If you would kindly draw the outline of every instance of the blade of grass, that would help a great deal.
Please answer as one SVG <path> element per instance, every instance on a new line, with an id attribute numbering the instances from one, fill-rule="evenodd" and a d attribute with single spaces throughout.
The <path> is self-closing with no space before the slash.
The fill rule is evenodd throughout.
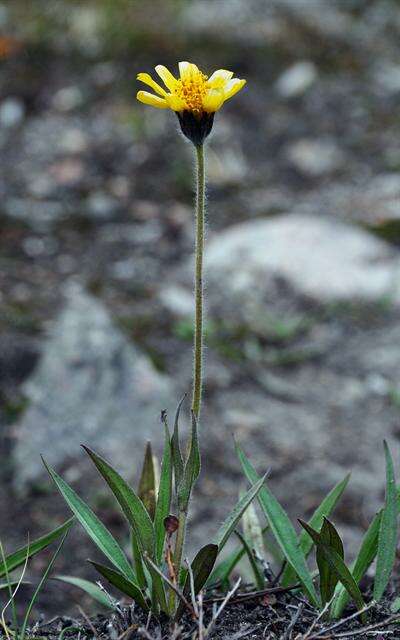
<path id="1" fill-rule="evenodd" d="M 72 517 L 60 526 L 46 534 L 29 544 L 29 548 L 25 546 L 13 553 L 5 557 L 5 561 L 1 559 L 0 566 L 0 578 L 6 574 L 6 569 L 9 573 L 25 563 L 26 557 L 29 549 L 28 558 L 32 557 L 39 552 L 44 549 L 70 529 L 76 518 Z"/>
<path id="2" fill-rule="evenodd" d="M 260 492 L 258 497 L 261 508 L 264 513 L 271 530 L 275 537 L 287 561 L 292 567 L 301 583 L 306 594 L 314 606 L 319 607 L 320 603 L 319 598 L 315 590 L 310 572 L 308 568 L 304 554 L 298 547 L 297 534 L 284 509 L 265 485 Z M 236 443 L 236 448 L 238 456 L 245 474 L 249 482 L 257 482 L 258 476 L 254 468 L 240 447 Z"/>
<path id="3" fill-rule="evenodd" d="M 223 560 L 217 565 L 209 577 L 207 585 L 211 586 L 212 585 L 221 583 L 221 587 L 225 587 L 233 570 L 240 561 L 245 554 L 245 548 L 241 545 L 235 549 Z"/>
<path id="4" fill-rule="evenodd" d="M 261 478 L 257 478 L 250 488 L 238 502 L 219 529 L 215 538 L 214 542 L 218 547 L 220 553 L 231 534 L 236 527 L 243 514 L 262 488 L 268 473 L 267 473 Z"/>
<path id="5" fill-rule="evenodd" d="M 86 593 L 94 600 L 100 604 L 104 607 L 110 609 L 114 608 L 112 604 L 111 600 L 98 585 L 87 580 L 80 578 L 72 576 L 64 575 L 57 575 L 52 579 L 57 580 L 65 583 L 70 584 L 80 589 Z"/>
<path id="6" fill-rule="evenodd" d="M 315 511 L 308 522 L 310 526 L 320 532 L 324 516 L 328 517 L 332 513 L 349 482 L 350 474 L 348 474 L 343 480 L 333 487 Z M 306 531 L 302 530 L 299 536 L 299 548 L 307 559 L 313 547 L 314 543 Z M 296 582 L 296 574 L 291 566 L 287 564 L 281 578 L 280 582 L 282 586 L 287 586 Z"/>
<path id="7" fill-rule="evenodd" d="M 62 478 L 43 460 L 43 462 L 50 476 L 66 502 L 75 515 L 77 519 L 97 546 L 112 563 L 131 581 L 136 582 L 136 577 L 122 549 L 112 535 L 90 508 Z"/>
<path id="8" fill-rule="evenodd" d="M 68 534 L 68 529 L 64 534 L 60 542 L 47 567 L 31 599 L 27 608 L 23 623 L 19 637 L 19 640 L 25 640 L 26 631 L 30 616 L 31 612 L 39 594 L 42 589 L 57 558 Z"/>
<path id="9" fill-rule="evenodd" d="M 384 441 L 384 447 L 386 466 L 386 486 L 385 505 L 382 513 L 379 530 L 377 556 L 373 595 L 375 600 L 379 601 L 382 597 L 389 581 L 393 568 L 396 556 L 397 541 L 398 533 L 398 516 L 397 495 L 392 457 L 386 441 Z"/>
<path id="10" fill-rule="evenodd" d="M 249 561 L 252 570 L 254 575 L 256 585 L 258 590 L 262 590 L 264 588 L 265 584 L 264 576 L 259 566 L 252 550 L 245 537 L 241 533 L 241 532 L 235 529 L 235 534 L 239 539 L 244 549 Z"/>

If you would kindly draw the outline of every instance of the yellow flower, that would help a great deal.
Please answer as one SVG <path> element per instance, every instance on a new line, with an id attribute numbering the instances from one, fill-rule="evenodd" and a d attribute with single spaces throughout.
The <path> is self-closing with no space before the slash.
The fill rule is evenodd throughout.
<path id="1" fill-rule="evenodd" d="M 195 64 L 187 62 L 179 62 L 180 79 L 176 79 L 166 67 L 159 65 L 155 67 L 156 72 L 163 81 L 168 91 L 153 80 L 148 73 L 139 73 L 137 79 L 151 87 L 158 95 L 143 91 L 137 92 L 137 99 L 146 104 L 159 108 L 169 108 L 176 112 L 189 111 L 198 116 L 204 112 L 209 113 L 214 113 L 222 107 L 223 103 L 234 95 L 244 86 L 246 81 L 236 78 L 232 78 L 233 72 L 221 69 L 213 73 L 209 78 L 199 70 Z"/>
<path id="2" fill-rule="evenodd" d="M 180 78 L 176 79 L 165 66 L 159 65 L 154 68 L 168 90 L 153 80 L 148 73 L 139 73 L 137 79 L 151 87 L 157 95 L 146 91 L 139 91 L 136 96 L 139 101 L 157 108 L 169 108 L 177 114 L 184 134 L 196 145 L 202 144 L 203 140 L 210 132 L 212 127 L 214 114 L 221 108 L 224 102 L 233 96 L 245 85 L 246 81 L 238 78 L 233 78 L 233 72 L 221 69 L 216 71 L 209 77 L 202 73 L 195 64 L 183 61 L 179 63 Z"/>

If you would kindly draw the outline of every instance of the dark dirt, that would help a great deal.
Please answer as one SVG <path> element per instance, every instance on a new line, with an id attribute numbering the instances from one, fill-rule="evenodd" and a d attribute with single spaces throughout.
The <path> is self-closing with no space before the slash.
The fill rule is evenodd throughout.
<path id="1" fill-rule="evenodd" d="M 373 638 L 399 638 L 400 615 L 392 612 L 390 608 L 391 598 L 367 610 L 365 621 L 361 621 L 351 606 L 341 620 L 328 621 L 305 601 L 295 595 L 265 593 L 256 597 L 252 597 L 243 592 L 235 596 L 218 612 L 222 598 L 217 598 L 213 601 L 210 597 L 204 601 L 202 619 L 197 620 L 187 613 L 176 625 L 165 619 L 156 620 L 133 606 L 119 605 L 112 614 L 93 617 L 57 617 L 49 621 L 39 622 L 30 629 L 30 638 L 56 640 L 60 637 L 73 640 L 84 640 L 92 638 L 107 639 L 124 638 L 133 640 L 137 638 L 175 640 L 208 638 L 216 640 L 238 640 L 242 638 L 272 640 L 332 640 L 343 638 L 350 640 Z"/>

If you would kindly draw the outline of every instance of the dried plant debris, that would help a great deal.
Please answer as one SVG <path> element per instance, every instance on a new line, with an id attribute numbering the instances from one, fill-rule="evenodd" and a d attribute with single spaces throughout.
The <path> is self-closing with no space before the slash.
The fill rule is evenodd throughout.
<path id="1" fill-rule="evenodd" d="M 394 613 L 389 599 L 378 604 L 373 602 L 365 607 L 366 623 L 360 622 L 360 612 L 349 609 L 344 617 L 333 622 L 327 621 L 323 611 L 319 612 L 296 594 L 284 593 L 273 594 L 271 589 L 266 589 L 263 596 L 258 592 L 256 599 L 245 591 L 238 592 L 239 580 L 225 597 L 214 598 L 199 597 L 194 615 L 186 613 L 178 623 L 172 623 L 165 617 L 158 620 L 135 605 L 125 606 L 116 604 L 113 612 L 108 615 L 99 615 L 91 619 L 80 609 L 79 618 L 57 617 L 47 622 L 37 624 L 27 630 L 27 638 L 34 640 L 88 640 L 94 638 L 101 640 L 202 640 L 238 640 L 242 638 L 270 640 L 361 640 L 372 638 L 381 640 L 400 637 L 400 613 Z M 0 640 L 10 639 L 0 631 Z"/>

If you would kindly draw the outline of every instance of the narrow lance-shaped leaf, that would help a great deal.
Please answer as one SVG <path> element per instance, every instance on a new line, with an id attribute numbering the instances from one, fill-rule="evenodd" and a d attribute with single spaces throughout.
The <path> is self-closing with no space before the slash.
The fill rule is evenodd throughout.
<path id="1" fill-rule="evenodd" d="M 327 559 L 321 546 L 317 546 L 316 555 L 316 559 L 319 571 L 321 600 L 323 606 L 330 601 L 335 591 L 336 586 L 339 580 L 338 573 L 331 565 Z M 329 520 L 325 518 L 321 529 L 320 536 L 325 545 L 337 553 L 340 558 L 344 561 L 344 550 L 342 541 L 338 533 L 333 525 Z"/>
<path id="2" fill-rule="evenodd" d="M 236 527 L 243 514 L 250 504 L 261 490 L 268 474 L 267 473 L 261 478 L 256 480 L 252 486 L 238 502 L 234 508 L 230 513 L 218 531 L 214 541 L 218 546 L 220 553 L 231 534 Z"/>
<path id="3" fill-rule="evenodd" d="M 308 523 L 313 528 L 319 531 L 322 525 L 324 516 L 328 517 L 333 511 L 344 491 L 350 479 L 350 473 L 345 478 L 334 487 L 326 496 L 318 507 L 314 512 Z M 307 558 L 311 551 L 314 543 L 305 530 L 302 530 L 299 536 L 299 547 L 303 554 Z M 291 566 L 287 564 L 281 578 L 281 582 L 282 586 L 287 586 L 294 583 L 296 580 L 296 574 Z"/>
<path id="4" fill-rule="evenodd" d="M 361 580 L 376 557 L 378 546 L 378 540 L 382 514 L 383 510 L 380 510 L 374 517 L 364 536 L 357 556 L 352 566 L 352 574 L 358 585 Z M 337 596 L 335 600 L 332 615 L 336 618 L 340 617 L 349 599 L 348 595 L 344 588 L 340 585 L 337 590 Z M 400 488 L 397 486 L 397 509 L 400 510 Z"/>
<path id="5" fill-rule="evenodd" d="M 305 556 L 298 547 L 297 536 L 293 526 L 284 510 L 268 488 L 265 485 L 260 492 L 259 497 L 259 502 L 272 532 L 282 551 L 287 561 L 292 567 L 301 583 L 306 594 L 314 606 L 319 607 L 320 604 L 319 599 L 314 587 L 311 574 L 307 566 Z M 240 445 L 236 445 L 237 453 L 245 474 L 249 482 L 255 482 L 258 478 L 256 471 L 239 446 Z"/>
<path id="6" fill-rule="evenodd" d="M 139 483 L 138 491 L 138 495 L 148 512 L 152 521 L 154 519 L 156 500 L 155 472 L 154 461 L 151 444 L 149 441 L 146 446 L 146 447 L 142 471 Z"/>
<path id="7" fill-rule="evenodd" d="M 89 561 L 100 574 L 105 578 L 122 593 L 133 599 L 140 607 L 146 611 L 148 611 L 148 606 L 140 589 L 135 583 L 129 580 L 121 573 L 109 567 L 93 561 Z"/>
<path id="8" fill-rule="evenodd" d="M 220 584 L 224 588 L 232 572 L 237 565 L 245 554 L 245 548 L 241 545 L 236 548 L 223 560 L 218 564 L 212 572 L 207 582 L 208 586 Z"/>
<path id="9" fill-rule="evenodd" d="M 86 504 L 66 482 L 43 460 L 45 466 L 50 475 L 64 499 L 75 515 L 77 519 L 101 551 L 125 576 L 135 582 L 136 578 L 134 573 L 123 551 L 111 534 L 99 519 Z"/>
<path id="10" fill-rule="evenodd" d="M 9 573 L 25 563 L 27 557 L 30 558 L 39 552 L 44 549 L 70 529 L 75 520 L 74 516 L 60 526 L 11 554 L 6 557 L 6 567 L 4 562 L 0 562 L 0 577 L 3 577 L 7 572 Z"/>
<path id="11" fill-rule="evenodd" d="M 83 447 L 107 483 L 117 500 L 122 510 L 130 525 L 134 530 L 144 550 L 148 553 L 151 558 L 154 554 L 154 527 L 149 515 L 145 507 L 140 499 L 129 485 L 111 465 L 103 458 L 84 445 Z"/>
<path id="12" fill-rule="evenodd" d="M 217 545 L 213 544 L 208 544 L 199 550 L 199 551 L 191 563 L 191 569 L 193 574 L 194 588 L 195 596 L 199 593 L 209 577 L 213 568 L 219 551 Z M 190 578 L 189 574 L 187 574 L 183 590 L 183 594 L 187 600 L 191 596 Z M 177 609 L 175 619 L 179 620 L 184 611 L 184 604 L 180 602 Z"/>
<path id="13" fill-rule="evenodd" d="M 358 609 L 362 610 L 365 605 L 359 588 L 349 570 L 338 553 L 325 544 L 320 534 L 303 521 L 299 520 L 301 525 L 313 539 L 316 546 L 321 550 L 332 569 L 336 572 L 339 579 L 354 601 Z M 365 615 L 362 614 L 363 621 L 365 621 Z"/>
<path id="14" fill-rule="evenodd" d="M 359 584 L 362 578 L 374 560 L 377 552 L 381 516 L 382 512 L 378 512 L 374 517 L 364 536 L 357 556 L 351 568 L 352 575 L 356 583 Z M 342 613 L 350 598 L 348 593 L 341 583 L 336 589 L 336 596 L 332 608 L 332 617 L 337 618 L 341 617 Z"/>
<path id="15" fill-rule="evenodd" d="M 26 610 L 22 626 L 20 631 L 18 635 L 19 640 L 25 640 L 26 632 L 29 620 L 29 618 L 35 603 L 45 583 L 62 548 L 69 531 L 69 528 L 63 535 L 61 540 L 56 550 L 50 560 L 45 571 L 40 580 L 31 598 L 30 598 L 28 606 Z"/>
<path id="16" fill-rule="evenodd" d="M 381 599 L 388 583 L 393 569 L 396 553 L 398 530 L 398 516 L 397 495 L 394 472 L 393 461 L 387 444 L 385 440 L 384 446 L 386 465 L 386 488 L 385 505 L 382 513 L 379 532 L 378 542 L 377 559 L 373 594 L 376 601 Z"/>
<path id="17" fill-rule="evenodd" d="M 191 422 L 191 434 L 189 452 L 185 464 L 183 474 L 178 491 L 178 502 L 180 510 L 185 511 L 187 510 L 192 490 L 195 482 L 199 475 L 201 463 L 197 429 L 197 419 L 192 411 Z"/>
<path id="18" fill-rule="evenodd" d="M 181 407 L 186 397 L 186 393 L 180 401 L 177 408 L 175 417 L 173 434 L 171 441 L 171 447 L 174 469 L 175 481 L 176 493 L 178 493 L 178 489 L 180 485 L 183 476 L 184 466 L 183 458 L 180 447 L 179 422 Z"/>
<path id="19" fill-rule="evenodd" d="M 166 416 L 164 413 L 162 416 L 165 432 L 164 448 L 162 461 L 159 487 L 154 522 L 156 541 L 156 559 L 159 565 L 161 561 L 163 552 L 165 537 L 165 533 L 164 520 L 170 512 L 172 492 L 172 457 L 170 437 Z"/>
<path id="20" fill-rule="evenodd" d="M 225 587 L 232 572 L 245 553 L 245 550 L 242 544 L 241 544 L 231 552 L 215 568 L 207 581 L 207 585 L 211 585 L 220 584 Z M 268 524 L 262 531 L 263 535 L 268 529 Z"/>
<path id="21" fill-rule="evenodd" d="M 249 561 L 250 566 L 254 575 L 255 582 L 257 589 L 262 590 L 265 585 L 265 581 L 263 573 L 255 557 L 254 553 L 254 549 L 252 549 L 246 539 L 239 530 L 235 530 L 236 537 L 238 537 L 242 544 L 246 554 Z"/>
<path id="22" fill-rule="evenodd" d="M 96 584 L 84 579 L 72 576 L 64 575 L 57 575 L 52 579 L 58 580 L 65 583 L 70 584 L 80 589 L 86 593 L 94 600 L 100 604 L 104 607 L 110 609 L 114 608 L 111 600 L 103 590 Z"/>

